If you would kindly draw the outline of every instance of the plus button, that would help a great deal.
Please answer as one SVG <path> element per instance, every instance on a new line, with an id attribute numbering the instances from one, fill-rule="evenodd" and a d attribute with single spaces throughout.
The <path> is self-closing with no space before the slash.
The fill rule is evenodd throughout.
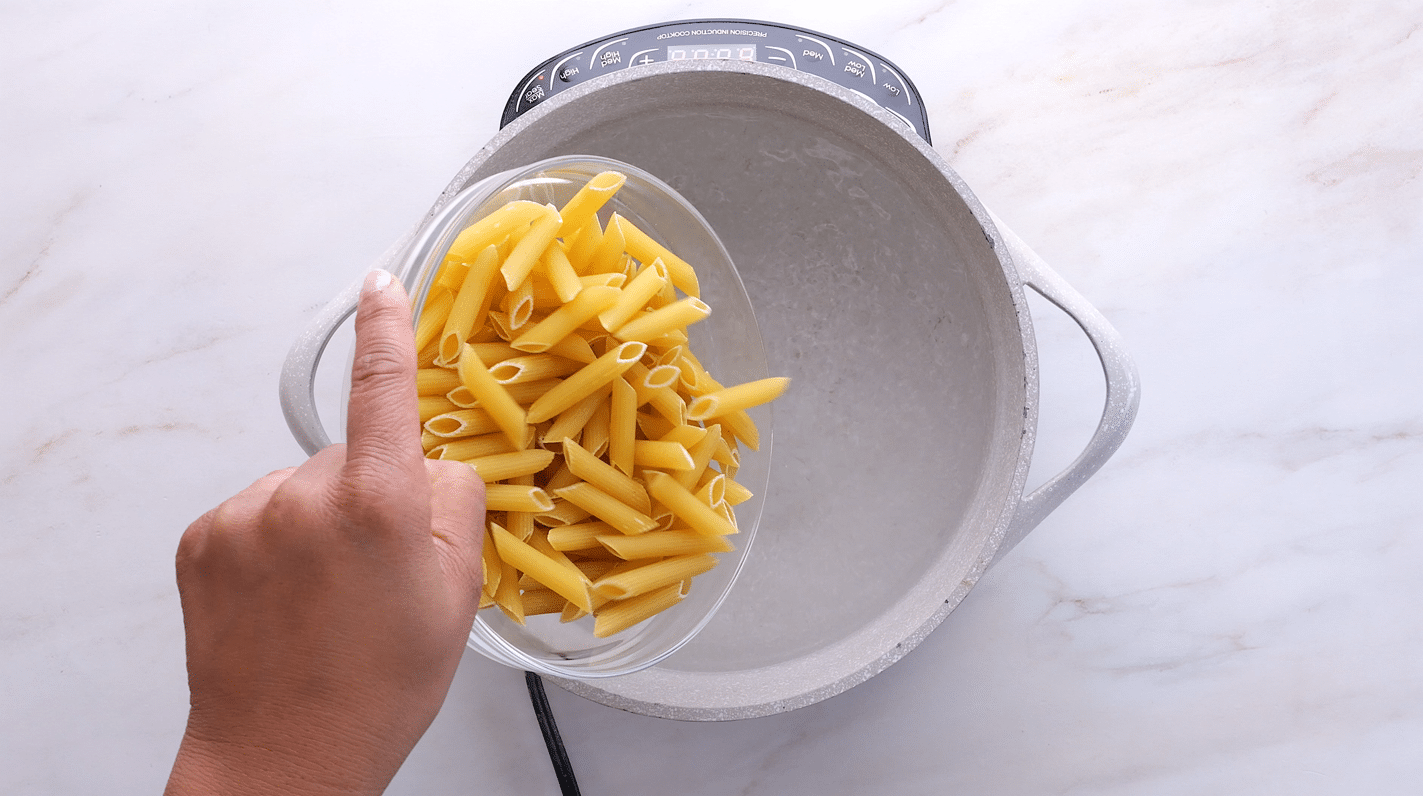
<path id="1" fill-rule="evenodd" d="M 640 64 L 646 65 L 654 62 L 649 55 L 644 55 L 641 59 L 636 62 Z"/>

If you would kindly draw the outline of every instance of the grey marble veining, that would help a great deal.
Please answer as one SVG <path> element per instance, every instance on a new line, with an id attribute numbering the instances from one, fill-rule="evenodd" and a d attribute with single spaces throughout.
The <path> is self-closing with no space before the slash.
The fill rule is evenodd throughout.
<path id="1" fill-rule="evenodd" d="M 172 571 L 173 547 L 188 521 L 260 476 L 299 459 L 275 400 L 277 369 L 304 321 L 419 220 L 459 168 L 493 135 L 508 90 L 542 58 L 601 34 L 674 17 L 731 16 L 783 20 L 851 39 L 894 60 L 924 92 L 937 149 L 985 202 L 1119 328 L 1142 372 L 1143 410 L 1122 451 L 990 572 L 919 648 L 871 679 L 821 704 L 766 718 L 706 725 L 629 715 L 555 688 L 549 693 L 585 792 L 1103 794 L 1416 792 L 1423 731 L 1420 504 L 1420 326 L 1413 308 L 1423 297 L 1423 156 L 1415 121 L 1423 111 L 1423 38 L 1411 9 L 1390 2 L 1004 3 L 969 0 L 950 4 L 634 3 L 561 9 L 558 25 L 530 24 L 522 9 L 357 3 L 326 10 L 247 2 L 142 10 L 130 4 L 11 4 L 0 10 L 0 169 L 8 189 L 0 194 L 0 403 L 6 413 L 0 457 L 0 676 L 0 792 L 15 793 L 157 792 L 167 773 L 186 712 L 181 623 Z M 519 675 L 469 653 L 442 713 L 391 787 L 391 793 L 557 793 Z M 1042 482 L 1076 456 L 1101 411 L 1101 371 L 1074 325 L 1034 302 L 1042 392 L 1032 483 Z"/>

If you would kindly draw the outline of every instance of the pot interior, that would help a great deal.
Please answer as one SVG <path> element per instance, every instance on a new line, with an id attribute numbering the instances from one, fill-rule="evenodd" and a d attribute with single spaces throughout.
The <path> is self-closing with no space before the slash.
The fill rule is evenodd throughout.
<path id="1" fill-rule="evenodd" d="M 764 339 L 770 374 L 792 376 L 792 387 L 775 405 L 774 455 L 760 532 L 737 587 L 703 633 L 657 668 L 690 672 L 743 672 L 803 658 L 869 628 L 891 627 L 859 654 L 872 662 L 961 597 L 991 555 L 1020 489 L 1027 401 L 1021 299 L 957 181 L 933 154 L 866 111 L 820 90 L 757 73 L 753 66 L 728 64 L 690 70 L 648 69 L 645 77 L 589 83 L 559 95 L 501 132 L 450 188 L 452 193 L 483 176 L 556 155 L 579 153 L 609 157 L 638 165 L 672 185 L 707 218 L 731 254 L 750 295 Z"/>

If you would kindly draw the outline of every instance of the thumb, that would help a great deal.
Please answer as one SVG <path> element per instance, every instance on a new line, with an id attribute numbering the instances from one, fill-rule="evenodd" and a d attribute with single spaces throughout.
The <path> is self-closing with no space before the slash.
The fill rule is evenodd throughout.
<path id="1" fill-rule="evenodd" d="M 483 481 L 471 467 L 457 461 L 424 460 L 431 486 L 431 532 L 449 575 L 459 582 L 454 584 L 477 603 L 483 579 L 481 560 L 485 521 L 485 491 Z"/>
<path id="2" fill-rule="evenodd" d="M 407 484 L 392 476 L 404 469 L 406 479 L 416 473 L 421 456 L 416 378 L 416 355 L 409 300 L 400 282 L 387 272 L 379 269 L 368 274 L 361 293 L 355 323 L 356 340 L 348 408 L 346 465 L 347 473 L 367 488 L 404 488 Z"/>

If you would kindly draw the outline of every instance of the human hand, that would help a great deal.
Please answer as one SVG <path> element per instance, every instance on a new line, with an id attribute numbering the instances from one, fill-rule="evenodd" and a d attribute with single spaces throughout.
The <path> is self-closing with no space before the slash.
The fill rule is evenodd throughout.
<path id="1" fill-rule="evenodd" d="M 485 490 L 479 476 L 466 465 L 422 458 L 415 381 L 416 359 L 408 299 L 400 284 L 384 272 L 372 272 L 363 286 L 356 321 L 356 348 L 348 410 L 347 445 L 331 445 L 300 466 L 271 473 L 200 518 L 182 536 L 177 555 L 177 577 L 185 623 L 191 703 L 189 721 L 166 793 L 381 793 L 438 712 L 457 668 L 479 602 Z"/>

